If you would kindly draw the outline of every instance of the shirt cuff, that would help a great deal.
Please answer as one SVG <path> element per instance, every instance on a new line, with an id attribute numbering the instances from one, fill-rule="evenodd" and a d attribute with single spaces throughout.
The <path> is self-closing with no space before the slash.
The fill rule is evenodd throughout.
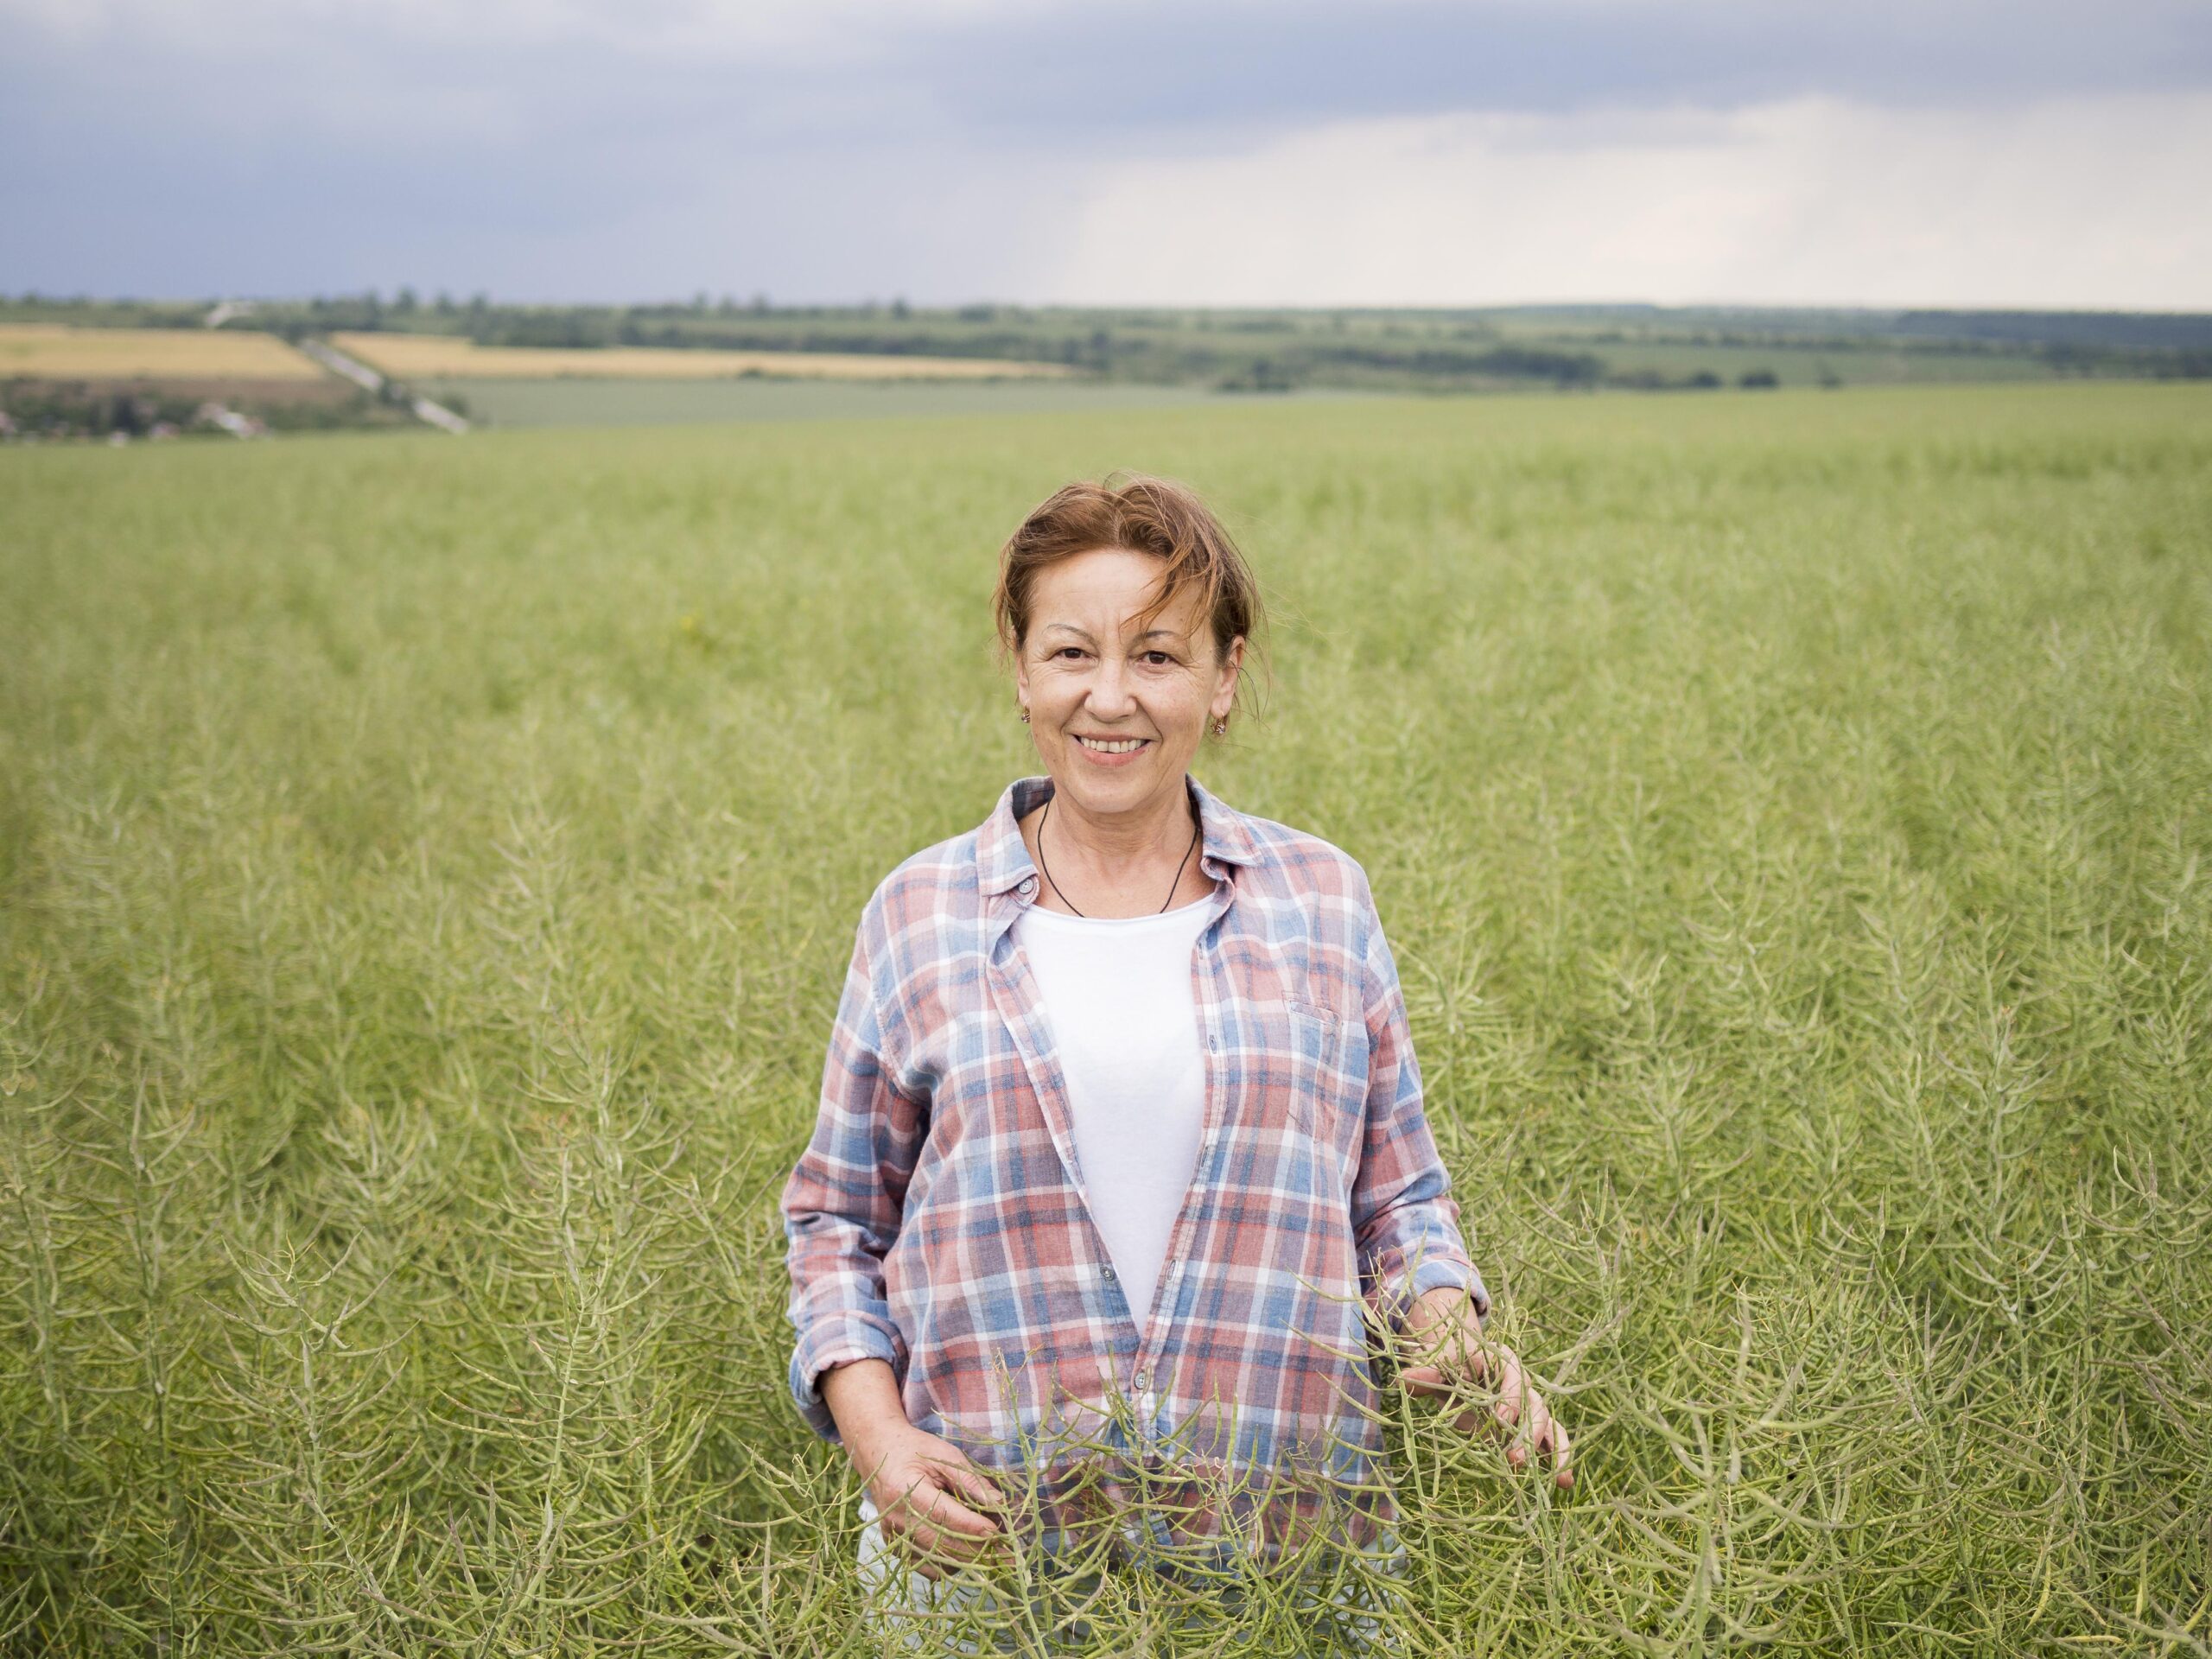
<path id="1" fill-rule="evenodd" d="M 1448 1287 L 1467 1290 L 1478 1318 L 1488 1316 L 1491 1300 L 1478 1271 L 1469 1263 L 1454 1262 L 1446 1258 L 1431 1258 L 1418 1263 L 1412 1275 L 1407 1298 L 1408 1305 L 1430 1289 Z"/>
<path id="2" fill-rule="evenodd" d="M 881 1359 L 896 1370 L 900 1357 L 896 1346 L 880 1327 L 862 1320 L 844 1321 L 801 1342 L 795 1351 L 788 1375 L 791 1391 L 803 1417 L 817 1434 L 831 1444 L 842 1444 L 835 1420 L 819 1390 L 820 1376 L 836 1365 L 868 1358 Z"/>
<path id="3" fill-rule="evenodd" d="M 1449 1287 L 1468 1292 L 1478 1319 L 1488 1316 L 1491 1300 L 1477 1269 L 1470 1262 L 1450 1255 L 1424 1255 L 1408 1271 L 1376 1285 L 1370 1298 L 1376 1314 L 1393 1331 L 1402 1331 L 1415 1301 L 1430 1289 Z"/>

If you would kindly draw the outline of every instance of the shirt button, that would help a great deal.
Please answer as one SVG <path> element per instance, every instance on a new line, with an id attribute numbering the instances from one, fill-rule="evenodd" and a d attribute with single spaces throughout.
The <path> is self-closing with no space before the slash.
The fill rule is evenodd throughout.
<path id="1" fill-rule="evenodd" d="M 1109 1281 L 1113 1281 L 1116 1279 L 1116 1274 L 1115 1268 L 1109 1264 L 1103 1268 L 1103 1276 Z"/>
<path id="2" fill-rule="evenodd" d="M 1141 1368 L 1135 1372 L 1134 1380 L 1135 1386 L 1141 1389 L 1149 1387 L 1150 1371 L 1146 1368 Z"/>
<path id="3" fill-rule="evenodd" d="M 1033 878 L 1024 878 L 1020 884 L 1020 891 L 1026 895 L 1033 894 L 1037 887 L 1037 880 Z"/>

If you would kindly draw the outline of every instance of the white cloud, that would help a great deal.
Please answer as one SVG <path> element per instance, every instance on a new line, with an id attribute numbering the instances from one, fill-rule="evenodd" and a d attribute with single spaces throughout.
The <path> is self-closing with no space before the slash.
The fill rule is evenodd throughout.
<path id="1" fill-rule="evenodd" d="M 1475 114 L 1333 123 L 1225 157 L 1131 162 L 1109 170 L 1084 204 L 1058 266 L 1039 275 L 1047 297 L 1077 302 L 1244 304 L 1454 304 L 1569 300 L 2170 308 L 2212 308 L 2212 217 L 2202 181 L 2212 175 L 2212 92 L 2068 98 L 2005 109 L 1898 111 L 1817 97 L 1739 109 L 1600 116 Z"/>

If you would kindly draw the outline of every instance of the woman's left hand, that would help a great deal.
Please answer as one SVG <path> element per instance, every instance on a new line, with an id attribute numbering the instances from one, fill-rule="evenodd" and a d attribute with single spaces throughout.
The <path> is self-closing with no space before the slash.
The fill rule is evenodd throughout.
<path id="1" fill-rule="evenodd" d="M 1472 1408 L 1459 1414 L 1453 1426 L 1465 1433 L 1478 1427 L 1488 1415 L 1509 1437 L 1507 1459 L 1516 1470 L 1526 1466 L 1531 1452 L 1551 1457 L 1556 1486 L 1566 1489 L 1573 1484 L 1570 1438 L 1529 1380 L 1514 1351 L 1484 1338 L 1467 1294 L 1455 1287 L 1441 1287 L 1424 1293 L 1414 1303 L 1404 1326 L 1407 1349 L 1416 1359 L 1399 1370 L 1399 1382 L 1412 1392 L 1425 1396 L 1450 1396 L 1468 1383 L 1494 1385 L 1497 1395 L 1485 1411 Z"/>

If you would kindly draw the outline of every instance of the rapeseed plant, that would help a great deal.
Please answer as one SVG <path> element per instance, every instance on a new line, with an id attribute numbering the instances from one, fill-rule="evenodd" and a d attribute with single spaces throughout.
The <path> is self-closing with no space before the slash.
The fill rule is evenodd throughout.
<path id="1" fill-rule="evenodd" d="M 1509 1341 L 1575 1431 L 1579 1481 L 1561 1494 L 1427 1403 L 1384 1395 L 1403 1562 L 1387 1574 L 1310 1539 L 1285 1571 L 1146 1572 L 1101 1541 L 1088 1576 L 1020 1561 L 930 1640 L 1014 1650 L 1292 1655 L 1357 1640 L 1405 1655 L 2204 1653 L 2212 1622 L 2212 398 L 2196 388 L 2095 386 L 1646 400 L 1379 401 L 974 421 L 312 440 L 226 451 L 23 451 L 0 466 L 0 1652 L 104 1654 L 873 1653 L 853 1474 L 790 1405 L 778 1189 L 808 1129 L 849 936 L 872 884 L 909 851 L 978 823 L 1008 778 L 1037 769 L 990 664 L 984 600 L 998 535 L 1065 478 L 1129 465 L 1185 475 L 1228 508 L 1278 603 L 1273 715 L 1202 764 L 1226 799 L 1330 836 L 1368 868 L 1401 965 L 1432 1117 Z"/>

